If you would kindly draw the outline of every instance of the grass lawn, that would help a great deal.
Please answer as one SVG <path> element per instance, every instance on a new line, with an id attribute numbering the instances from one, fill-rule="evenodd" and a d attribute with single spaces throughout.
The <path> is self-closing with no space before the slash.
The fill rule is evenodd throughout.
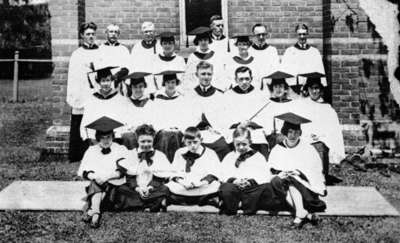
<path id="1" fill-rule="evenodd" d="M 80 221 L 81 212 L 28 212 L 8 211 L 0 213 L 0 242 L 150 242 L 308 242 L 312 241 L 321 242 L 400 242 L 400 218 L 388 217 L 324 217 L 320 225 L 316 227 L 309 225 L 299 231 L 288 229 L 288 225 L 291 221 L 291 217 L 251 216 L 238 216 L 230 217 L 211 214 L 197 214 L 172 212 L 155 214 L 126 212 L 122 213 L 104 213 L 102 226 L 96 230 L 90 228 Z M 44 134 L 46 129 L 50 124 L 49 103 L 3 104 L 0 108 L 0 190 L 15 180 L 76 180 L 75 173 L 79 164 L 71 164 L 65 161 L 56 161 L 42 157 L 40 152 L 44 145 Z M 388 177 L 381 175 L 378 171 L 360 172 L 345 164 L 340 171 L 334 171 L 336 175 L 345 178 L 344 185 L 376 186 L 379 191 L 400 211 L 400 175 L 395 173 Z"/>

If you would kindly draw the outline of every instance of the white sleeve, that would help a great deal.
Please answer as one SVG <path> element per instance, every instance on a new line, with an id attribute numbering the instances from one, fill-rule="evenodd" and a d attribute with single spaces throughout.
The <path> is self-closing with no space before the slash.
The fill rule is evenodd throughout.
<path id="1" fill-rule="evenodd" d="M 81 86 L 80 84 L 81 82 L 79 73 L 83 67 L 79 67 L 83 64 L 79 62 L 79 58 L 76 51 L 74 52 L 73 52 L 70 59 L 68 68 L 67 87 L 67 95 L 66 100 L 69 105 L 74 108 L 81 108 L 83 107 L 79 107 L 80 101 L 82 98 L 81 90 Z"/>

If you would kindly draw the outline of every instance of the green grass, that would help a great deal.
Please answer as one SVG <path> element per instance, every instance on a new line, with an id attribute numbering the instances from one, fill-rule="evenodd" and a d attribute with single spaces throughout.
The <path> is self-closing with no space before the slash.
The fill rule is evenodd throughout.
<path id="1" fill-rule="evenodd" d="M 274 217 L 262 215 L 252 216 L 237 216 L 231 217 L 212 214 L 186 213 L 171 212 L 158 214 L 126 212 L 120 213 L 104 213 L 101 228 L 96 230 L 90 228 L 80 221 L 81 212 L 29 212 L 7 211 L 0 213 L 0 242 L 7 242 L 400 242 L 400 218 L 390 217 L 323 217 L 320 225 L 316 227 L 309 225 L 299 231 L 288 229 L 291 217 Z M 41 150 L 44 145 L 45 131 L 50 124 L 49 104 L 31 103 L 23 104 L 0 104 L 0 177 L 0 190 L 15 180 L 73 180 L 77 179 L 75 175 L 78 164 L 71 164 L 65 161 L 54 161 L 41 157 Z M 343 185 L 374 186 L 400 211 L 400 174 L 392 173 L 390 177 L 385 177 L 377 171 L 361 172 L 345 164 L 341 169 L 332 172 L 345 179 Z"/>

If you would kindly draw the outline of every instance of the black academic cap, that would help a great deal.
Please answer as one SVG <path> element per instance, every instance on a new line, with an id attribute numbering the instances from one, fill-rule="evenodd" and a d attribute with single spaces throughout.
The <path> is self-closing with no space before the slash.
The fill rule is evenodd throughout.
<path id="1" fill-rule="evenodd" d="M 236 35 L 232 37 L 236 39 L 235 45 L 236 45 L 240 42 L 243 42 L 251 44 L 250 37 L 250 35 L 244 34 L 238 34 L 240 35 Z"/>
<path id="2" fill-rule="evenodd" d="M 281 83 L 288 85 L 285 79 L 295 77 L 292 75 L 281 71 L 277 71 L 263 78 L 267 78 L 268 79 L 267 82 L 268 86 L 270 86 L 270 88 L 274 85 Z"/>
<path id="3" fill-rule="evenodd" d="M 201 26 L 199 27 L 198 27 L 189 32 L 188 35 L 195 35 L 195 39 L 193 41 L 195 45 L 198 45 L 198 41 L 201 39 L 203 39 L 208 38 L 210 43 L 212 42 L 211 36 L 210 35 L 211 29 L 208 27 Z"/>
<path id="4" fill-rule="evenodd" d="M 168 71 L 164 71 L 153 75 L 162 75 L 163 77 L 162 86 L 165 86 L 165 82 L 172 80 L 177 80 L 177 84 L 179 85 L 180 81 L 177 77 L 178 72 L 179 73 L 183 73 L 183 71 L 169 70 Z"/>
<path id="5" fill-rule="evenodd" d="M 177 34 L 170 32 L 163 32 L 158 35 L 160 38 L 160 42 L 175 42 L 175 35 Z"/>
<path id="6" fill-rule="evenodd" d="M 129 79 L 128 83 L 127 81 L 125 82 L 129 85 L 136 85 L 143 82 L 144 83 L 146 84 L 145 80 L 146 79 L 144 78 L 152 73 L 142 72 L 133 72 L 124 77 L 125 81 Z"/>
<path id="7" fill-rule="evenodd" d="M 263 128 L 263 127 L 256 123 L 252 121 L 250 121 L 247 126 L 248 128 L 257 129 Z M 231 126 L 230 125 L 230 129 L 236 129 L 240 124 L 241 123 L 236 123 Z"/>
<path id="8" fill-rule="evenodd" d="M 304 85 L 304 89 L 306 89 L 313 84 L 317 84 L 323 86 L 321 87 L 327 86 L 326 81 L 325 79 L 323 83 L 321 79 L 321 78 L 326 76 L 324 74 L 317 72 L 312 72 L 310 73 L 299 74 L 298 76 L 304 77 L 308 78 L 306 79 L 306 83 Z"/>
<path id="9" fill-rule="evenodd" d="M 94 70 L 88 73 L 88 74 L 95 73 L 97 74 L 97 78 L 96 81 L 99 82 L 101 78 L 104 78 L 108 76 L 112 75 L 111 70 L 119 67 L 117 66 L 106 66 L 108 67 L 103 67 L 96 70 Z"/>
<path id="10" fill-rule="evenodd" d="M 274 117 L 277 119 L 279 119 L 284 121 L 283 128 L 282 126 L 281 132 L 282 134 L 287 135 L 288 128 L 289 129 L 300 130 L 301 128 L 301 124 L 312 122 L 308 119 L 291 112 L 288 112 Z"/>
<path id="11" fill-rule="evenodd" d="M 122 126 L 123 126 L 123 124 L 113 119 L 106 116 L 104 116 L 91 123 L 84 127 L 91 129 L 96 130 L 96 132 L 100 132 L 103 133 L 103 134 L 112 132 L 113 130 Z"/>

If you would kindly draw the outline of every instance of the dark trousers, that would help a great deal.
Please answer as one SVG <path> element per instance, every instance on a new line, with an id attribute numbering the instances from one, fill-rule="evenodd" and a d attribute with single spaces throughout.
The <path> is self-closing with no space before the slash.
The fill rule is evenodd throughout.
<path id="1" fill-rule="evenodd" d="M 89 145 L 89 144 L 84 142 L 81 137 L 80 132 L 80 128 L 83 115 L 78 115 L 72 114 L 71 117 L 70 135 L 69 140 L 69 148 L 68 157 L 70 162 L 75 162 L 80 161 L 83 157 L 84 152 L 86 151 Z"/>

